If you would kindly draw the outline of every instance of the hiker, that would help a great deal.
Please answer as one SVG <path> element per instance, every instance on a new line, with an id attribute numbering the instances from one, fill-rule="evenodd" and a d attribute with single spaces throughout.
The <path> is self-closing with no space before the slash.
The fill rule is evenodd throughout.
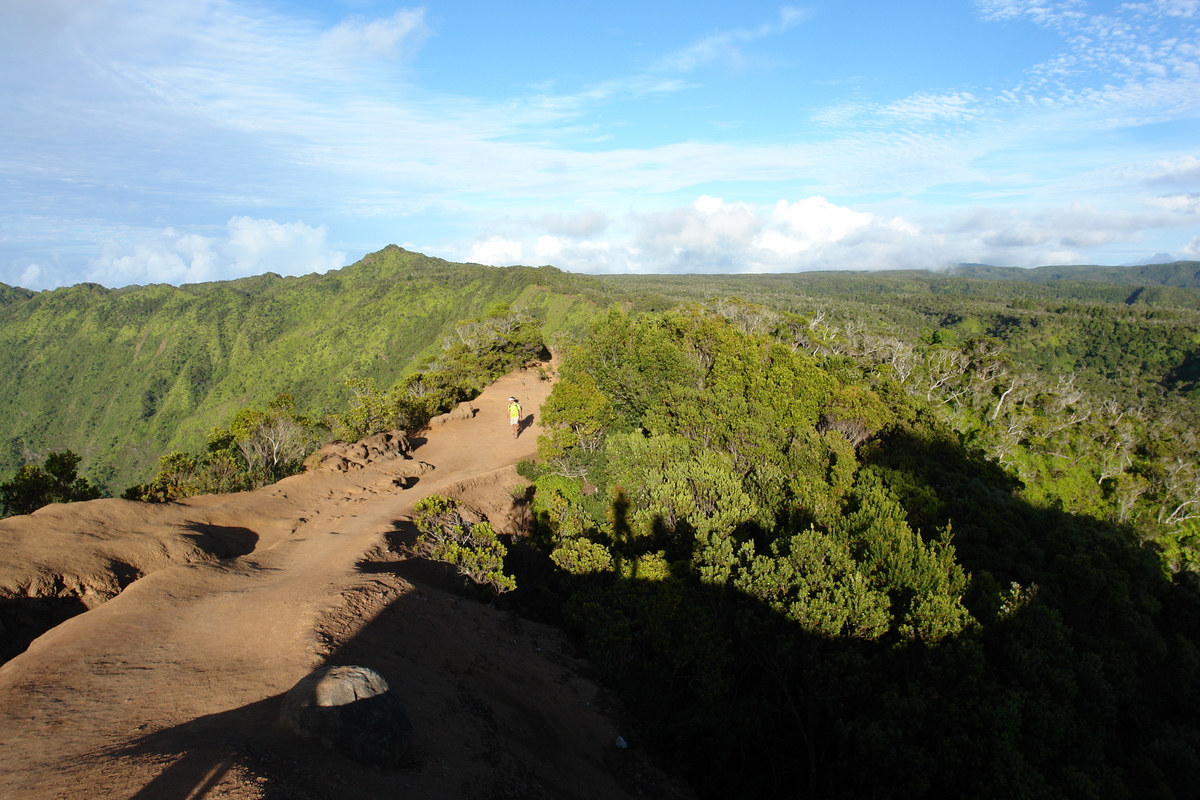
<path id="1" fill-rule="evenodd" d="M 520 432 L 522 408 L 520 404 L 515 397 L 509 397 L 509 416 L 514 438 L 518 437 Z"/>

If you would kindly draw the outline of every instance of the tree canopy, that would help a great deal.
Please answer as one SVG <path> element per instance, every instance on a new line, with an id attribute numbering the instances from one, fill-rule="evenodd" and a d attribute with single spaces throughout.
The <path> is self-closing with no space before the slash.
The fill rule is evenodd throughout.
<path id="1" fill-rule="evenodd" d="M 1200 770 L 1199 685 L 1200 599 L 1195 578 L 1170 551 L 1179 526 L 1156 511 L 1162 478 L 1124 507 L 1114 498 L 1120 481 L 1146 475 L 1155 456 L 1146 440 L 1117 445 L 1121 420 L 1096 414 L 1103 400 L 1020 369 L 1004 342 L 980 329 L 964 339 L 930 337 L 906 347 L 882 334 L 724 300 L 650 315 L 611 310 L 568 354 L 546 410 L 540 465 L 528 465 L 538 533 L 512 556 L 522 607 L 567 627 L 637 715 L 637 735 L 709 797 L 1183 796 Z M 1082 475 L 1046 465 L 1044 450 L 1073 442 Z M 1043 427 L 1004 446 L 999 432 L 1019 419 Z M 1106 463 L 1095 457 L 1112 446 L 1119 452 Z"/>

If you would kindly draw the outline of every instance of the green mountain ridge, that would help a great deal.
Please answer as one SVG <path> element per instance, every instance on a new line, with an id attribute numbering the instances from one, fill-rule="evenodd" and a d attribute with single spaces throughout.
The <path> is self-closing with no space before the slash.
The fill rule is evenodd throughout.
<path id="1" fill-rule="evenodd" d="M 1199 261 L 1139 267 L 959 267 L 951 273 L 911 271 L 722 275 L 575 275 L 549 266 L 500 268 L 448 262 L 391 245 L 343 269 L 293 278 L 270 273 L 234 280 L 173 286 L 160 284 L 109 289 L 91 282 L 40 293 L 0 284 L 0 476 L 67 447 L 82 455 L 86 476 L 114 491 L 147 478 L 159 456 L 173 449 L 198 449 L 211 428 L 225 422 L 237 409 L 288 391 L 303 413 L 320 417 L 341 408 L 347 400 L 346 379 L 369 378 L 386 387 L 436 352 L 457 321 L 476 316 L 498 302 L 533 314 L 550 338 L 556 330 L 580 330 L 594 311 L 616 302 L 641 310 L 663 310 L 682 302 L 736 296 L 780 310 L 806 314 L 818 307 L 911 340 L 922 335 L 967 336 L 982 332 L 998 336 L 1040 369 L 1077 371 L 1094 357 L 1076 323 L 1063 324 L 1064 301 L 1081 304 L 1068 314 L 1086 316 L 1102 303 L 1116 335 L 1130 341 L 1166 330 L 1171 344 L 1163 353 L 1109 365 L 1097 381 L 1114 371 L 1157 370 L 1154 381 L 1192 381 L 1200 355 L 1192 352 L 1190 318 L 1166 319 L 1155 308 L 1200 309 Z"/>
<path id="2" fill-rule="evenodd" d="M 549 267 L 496 268 L 447 262 L 391 246 L 340 270 L 300 277 L 281 277 L 272 273 L 225 282 L 108 289 L 92 283 L 25 295 L 23 289 L 0 288 L 0 381 L 0 474 L 10 474 L 19 464 L 40 459 L 47 451 L 69 448 L 83 456 L 88 476 L 115 491 L 145 478 L 163 452 L 201 447 L 208 431 L 243 406 L 263 401 L 281 392 L 291 393 L 304 413 L 321 416 L 345 404 L 347 378 L 370 378 L 389 386 L 420 358 L 435 354 L 456 321 L 478 315 L 497 302 L 530 312 L 552 330 L 572 325 L 581 308 L 601 298 L 591 280 Z"/>

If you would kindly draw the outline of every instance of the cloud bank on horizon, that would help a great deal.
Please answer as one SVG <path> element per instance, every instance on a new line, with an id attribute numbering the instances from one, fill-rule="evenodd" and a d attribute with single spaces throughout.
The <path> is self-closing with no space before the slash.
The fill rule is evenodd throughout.
<path id="1" fill-rule="evenodd" d="M 453 0 L 408 7 L 372 0 L 9 0 L 0 6 L 0 180 L 0 282 L 36 289 L 93 281 L 110 286 L 219 280 L 266 272 L 301 274 L 335 268 L 391 243 L 450 259 L 497 265 L 548 264 L 579 272 L 761 272 L 824 269 L 936 268 L 961 261 L 1014 265 L 1141 262 L 1200 257 L 1200 0 L 1093 2 L 1078 0 L 932 0 L 917 7 L 874 0 L 723 4 L 527 3 L 500 9 Z"/>

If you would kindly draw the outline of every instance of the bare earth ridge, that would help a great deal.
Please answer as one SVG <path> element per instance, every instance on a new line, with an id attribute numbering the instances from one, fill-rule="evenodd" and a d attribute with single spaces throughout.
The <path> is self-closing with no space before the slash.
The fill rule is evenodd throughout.
<path id="1" fill-rule="evenodd" d="M 0 797 L 7 798 L 571 798 L 692 797 L 690 790 L 649 766 L 640 751 L 613 745 L 622 733 L 620 709 L 556 630 L 457 596 L 448 569 L 404 556 L 413 503 L 434 492 L 453 496 L 490 519 L 499 531 L 511 531 L 522 510 L 510 501 L 517 461 L 534 455 L 538 412 L 551 386 L 525 371 L 505 376 L 473 401 L 477 415 L 432 426 L 410 460 L 391 459 L 348 473 L 323 470 L 298 475 L 256 492 L 204 497 L 158 506 L 111 499 L 49 507 L 29 516 L 0 521 L 0 589 L 8 598 L 48 581 L 89 609 L 39 636 L 26 651 L 0 666 Z M 404 702 L 415 731 L 413 764 L 392 772 L 365 767 L 287 733 L 276 723 L 281 697 L 318 665 L 354 663 L 380 671 Z M 510 393 L 520 398 L 528 417 L 520 440 L 511 438 L 505 406 Z"/>

